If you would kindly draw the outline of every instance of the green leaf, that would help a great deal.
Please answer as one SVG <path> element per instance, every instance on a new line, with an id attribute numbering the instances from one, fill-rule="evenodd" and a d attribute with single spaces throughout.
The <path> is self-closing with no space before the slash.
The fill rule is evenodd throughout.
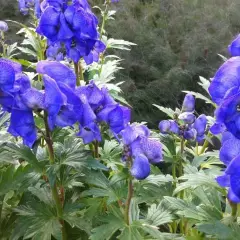
<path id="1" fill-rule="evenodd" d="M 221 189 L 215 180 L 215 176 L 211 176 L 206 174 L 206 173 L 202 171 L 200 172 L 199 172 L 191 174 L 184 174 L 181 178 L 180 176 L 179 180 L 183 180 L 185 182 L 181 182 L 176 188 L 174 192 L 175 195 L 181 191 L 188 188 L 193 189 L 197 188 L 197 187 L 205 185 L 207 186 L 211 186 L 221 191 Z"/>
<path id="2" fill-rule="evenodd" d="M 160 106 L 156 104 L 153 104 L 153 106 L 154 106 L 164 113 L 168 115 L 169 117 L 173 119 L 174 117 L 174 113 L 175 113 L 171 108 L 167 108 Z"/>
<path id="3" fill-rule="evenodd" d="M 6 168 L 0 170 L 0 195 L 3 195 L 7 193 L 12 190 L 15 190 L 19 192 L 26 190 L 29 186 L 35 185 L 41 176 L 41 175 L 33 171 L 33 170 L 30 166 L 30 165 L 25 166 L 21 165 L 17 166 L 11 165 Z"/>
<path id="4" fill-rule="evenodd" d="M 37 239 L 51 240 L 51 237 L 57 235 L 61 230 L 61 226 L 58 220 L 55 209 L 51 206 L 47 205 L 42 202 L 35 201 L 33 202 L 28 202 L 28 205 L 24 206 L 19 206 L 16 210 L 19 216 L 11 239 L 16 240 L 23 235 L 24 239 L 28 238 Z"/>
<path id="5" fill-rule="evenodd" d="M 168 223 L 172 222 L 173 217 L 170 210 L 165 207 L 167 206 L 164 206 L 163 201 L 157 206 L 156 204 L 152 204 L 148 210 L 148 212 L 146 218 L 145 220 L 144 218 L 144 222 L 149 225 L 158 226 Z"/>
<path id="6" fill-rule="evenodd" d="M 18 48 L 21 52 L 26 54 L 30 56 L 37 57 L 37 53 L 30 49 L 25 47 L 18 47 Z"/>
<path id="7" fill-rule="evenodd" d="M 120 240 L 144 240 L 144 239 L 143 235 L 142 237 L 138 229 L 138 227 L 130 225 L 130 226 L 125 227 L 122 232 L 120 236 L 117 238 Z"/>
<path id="8" fill-rule="evenodd" d="M 102 219 L 103 220 L 107 223 L 102 225 L 98 227 L 97 227 L 92 230 L 93 234 L 90 237 L 91 240 L 109 240 L 116 231 L 125 227 L 125 224 L 122 219 L 120 219 L 115 216 L 111 214 L 109 214 Z"/>
<path id="9" fill-rule="evenodd" d="M 4 149 L 7 152 L 15 159 L 19 159 L 24 160 L 33 166 L 33 167 L 37 172 L 42 173 L 45 165 L 45 162 L 41 161 L 43 162 L 38 161 L 38 160 L 35 155 L 31 149 L 23 145 L 18 145 L 9 142 L 5 144 Z"/>
<path id="10" fill-rule="evenodd" d="M 115 202 L 122 199 L 123 198 L 127 195 L 126 181 L 122 181 L 114 182 L 109 181 L 102 172 L 91 171 L 88 175 L 87 173 L 85 181 L 89 184 L 94 186 L 96 187 L 91 187 L 91 188 L 82 192 L 83 197 L 87 196 L 102 197 L 107 197 L 107 203 L 109 204 L 113 202 Z"/>
<path id="11" fill-rule="evenodd" d="M 218 239 L 224 239 L 224 240 L 229 238 L 231 234 L 231 229 L 219 221 L 215 221 L 215 222 L 208 223 L 204 223 L 196 224 L 196 228 L 200 231 L 212 236 Z"/>
<path id="12" fill-rule="evenodd" d="M 115 39 L 111 38 L 107 40 L 107 48 L 111 48 L 123 50 L 128 50 L 128 51 L 130 50 L 130 46 L 132 46 L 137 45 L 133 43 L 128 41 Z"/>

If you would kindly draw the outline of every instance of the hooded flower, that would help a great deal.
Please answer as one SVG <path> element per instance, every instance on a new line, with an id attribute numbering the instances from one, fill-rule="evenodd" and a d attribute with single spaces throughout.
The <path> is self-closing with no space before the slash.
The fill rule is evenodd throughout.
<path id="1" fill-rule="evenodd" d="M 131 170 L 131 173 L 135 178 L 140 180 L 146 178 L 150 173 L 150 163 L 154 164 L 162 161 L 162 146 L 160 142 L 156 140 L 149 137 L 150 131 L 146 126 L 142 125 L 133 124 L 128 126 L 120 133 L 123 142 L 127 150 L 126 152 L 127 156 L 122 157 L 125 159 L 131 157 L 133 162 Z"/>
<path id="2" fill-rule="evenodd" d="M 239 75 L 240 67 L 240 57 L 232 57 L 223 64 L 218 70 L 213 78 L 209 88 L 209 92 L 214 102 L 219 105 L 223 102 L 225 98 L 231 96 L 231 94 L 239 89 L 240 85 L 240 73 Z"/>

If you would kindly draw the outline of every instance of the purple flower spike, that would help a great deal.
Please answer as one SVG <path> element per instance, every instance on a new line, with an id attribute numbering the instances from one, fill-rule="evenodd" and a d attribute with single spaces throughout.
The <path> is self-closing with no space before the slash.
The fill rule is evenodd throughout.
<path id="1" fill-rule="evenodd" d="M 140 155 L 133 159 L 133 164 L 131 169 L 131 173 L 136 179 L 141 180 L 142 180 L 149 176 L 150 172 L 150 165 L 148 159 L 144 155 Z"/>
<path id="2" fill-rule="evenodd" d="M 188 93 L 185 97 L 183 102 L 182 109 L 183 112 L 194 112 L 195 106 L 195 98 L 192 94 Z"/>

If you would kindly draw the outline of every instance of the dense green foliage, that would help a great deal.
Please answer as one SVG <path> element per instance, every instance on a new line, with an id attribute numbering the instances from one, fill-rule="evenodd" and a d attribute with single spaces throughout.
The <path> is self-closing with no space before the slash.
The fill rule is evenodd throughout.
<path id="1" fill-rule="evenodd" d="M 109 21 L 108 32 L 115 38 L 121 38 L 135 43 L 138 45 L 132 48 L 131 52 L 121 52 L 121 56 L 124 60 L 122 64 L 124 68 L 120 73 L 118 77 L 118 81 L 126 81 L 123 85 L 125 96 L 134 108 L 135 120 L 142 121 L 147 121 L 151 124 L 156 124 L 161 116 L 152 105 L 153 102 L 160 105 L 173 107 L 180 104 L 182 97 L 181 90 L 190 90 L 201 91 L 197 83 L 200 75 L 206 78 L 211 78 L 223 59 L 217 54 L 228 56 L 226 47 L 234 36 L 240 30 L 240 20 L 239 16 L 240 8 L 240 2 L 235 0 L 149 0 L 122 0 L 115 6 L 118 13 L 114 22 Z M 201 101 L 197 109 L 203 111 Z"/>

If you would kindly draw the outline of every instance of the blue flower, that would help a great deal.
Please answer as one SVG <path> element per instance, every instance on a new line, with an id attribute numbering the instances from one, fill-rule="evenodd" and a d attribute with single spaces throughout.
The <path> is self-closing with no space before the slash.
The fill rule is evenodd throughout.
<path id="1" fill-rule="evenodd" d="M 192 94 L 188 93 L 185 97 L 182 105 L 182 112 L 194 112 L 195 106 L 195 98 Z"/>
<path id="2" fill-rule="evenodd" d="M 159 125 L 159 129 L 161 133 L 165 134 L 169 132 L 171 125 L 170 121 L 168 120 L 164 120 L 160 121 Z"/>
<path id="3" fill-rule="evenodd" d="M 149 176 L 150 172 L 150 165 L 148 160 L 147 157 L 141 154 L 135 158 L 133 159 L 133 163 L 131 169 L 131 173 L 136 179 L 140 180 L 144 179 Z"/>
<path id="4" fill-rule="evenodd" d="M 183 137 L 187 140 L 195 140 L 197 136 L 197 131 L 193 128 L 189 128 L 191 129 L 184 130 L 183 135 Z"/>
<path id="5" fill-rule="evenodd" d="M 10 125 L 8 131 L 10 133 L 14 136 L 17 137 L 19 136 L 23 138 L 23 143 L 29 147 L 31 148 L 37 138 L 37 136 L 34 119 L 33 114 L 31 110 L 27 110 L 13 109 L 11 113 L 10 121 Z"/>
<path id="6" fill-rule="evenodd" d="M 216 73 L 211 83 L 209 88 L 209 92 L 214 102 L 219 105 L 223 102 L 225 98 L 231 96 L 233 90 L 235 92 L 240 86 L 240 57 L 232 57 L 223 64 Z M 228 93 L 231 92 L 231 94 Z"/>
<path id="7" fill-rule="evenodd" d="M 240 113 L 239 109 L 240 99 L 240 92 L 226 99 L 218 108 L 215 113 L 216 117 L 216 121 L 219 123 L 223 123 L 226 126 L 227 130 L 231 132 L 235 137 L 240 138 L 240 124 L 239 126 L 240 118 Z"/>
<path id="8" fill-rule="evenodd" d="M 200 115 L 196 120 L 195 119 L 194 125 L 193 125 L 197 132 L 197 141 L 200 142 L 204 139 L 204 135 L 207 123 L 207 119 L 205 114 Z"/>
<path id="9" fill-rule="evenodd" d="M 150 132 L 146 126 L 142 125 L 133 124 L 127 126 L 120 134 L 122 138 L 122 141 L 125 146 L 126 151 L 124 153 L 123 159 L 132 158 L 133 164 L 131 169 L 131 173 L 135 178 L 140 180 L 146 178 L 150 173 L 150 163 L 154 164 L 162 161 L 162 146 L 160 142 L 154 139 L 149 138 Z"/>
<path id="10" fill-rule="evenodd" d="M 116 134 L 117 134 L 127 126 L 127 125 L 130 121 L 131 117 L 131 113 L 129 108 L 122 106 L 118 104 L 113 104 L 115 105 L 109 105 L 107 106 L 97 114 L 98 119 L 105 122 L 109 125 L 111 130 Z"/>
<path id="11" fill-rule="evenodd" d="M 121 133 L 122 139 L 122 140 L 125 145 L 130 145 L 139 137 L 144 137 L 142 136 L 148 137 L 150 135 L 150 131 L 149 130 L 145 125 L 132 124 L 127 126 L 126 127 Z"/>
<path id="12" fill-rule="evenodd" d="M 186 124 L 190 124 L 194 123 L 194 122 L 196 118 L 194 114 L 189 112 L 185 112 L 181 113 L 178 117 L 179 120 L 181 120 Z"/>
<path id="13" fill-rule="evenodd" d="M 240 56 L 240 34 L 238 34 L 238 35 L 232 42 L 228 47 L 229 53 L 233 56 Z"/>
<path id="14" fill-rule="evenodd" d="M 45 97 L 43 92 L 38 90 L 34 88 L 28 88 L 24 93 L 20 95 L 22 102 L 29 108 L 33 110 L 37 110 L 42 109 L 42 111 L 45 107 L 44 108 L 44 103 Z"/>
<path id="15" fill-rule="evenodd" d="M 46 110 L 48 114 L 48 122 L 50 130 L 54 130 L 53 129 L 56 123 L 57 115 L 59 114 L 61 107 L 67 104 L 67 100 L 66 96 L 62 93 L 57 84 L 55 80 L 46 75 L 44 75 L 43 78 L 45 90 L 45 96 L 44 107 Z"/>
<path id="16" fill-rule="evenodd" d="M 41 61 L 37 63 L 36 69 L 38 73 L 47 75 L 53 79 L 58 83 L 63 83 L 70 87 L 71 88 L 75 89 L 76 83 L 76 76 L 73 70 L 70 68 L 59 62 L 53 61 Z"/>
<path id="17" fill-rule="evenodd" d="M 101 133 L 99 127 L 95 122 L 91 122 L 87 127 L 81 127 L 80 125 L 80 133 L 79 131 L 78 136 L 82 138 L 84 143 L 84 144 L 88 144 L 96 140 L 99 141 L 101 141 Z"/>

